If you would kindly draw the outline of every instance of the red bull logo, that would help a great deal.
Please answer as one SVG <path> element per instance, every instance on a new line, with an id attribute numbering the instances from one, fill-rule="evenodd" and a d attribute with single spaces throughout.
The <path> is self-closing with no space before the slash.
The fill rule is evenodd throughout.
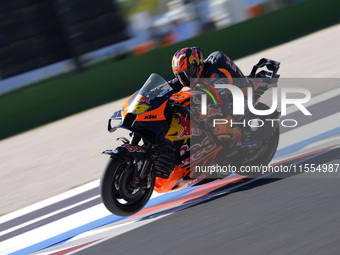
<path id="1" fill-rule="evenodd" d="M 196 61 L 198 65 L 200 64 L 200 60 L 199 56 L 197 52 L 197 50 L 194 50 L 189 58 L 189 63 L 192 64 L 194 60 Z"/>
<path id="2" fill-rule="evenodd" d="M 193 136 L 199 136 L 203 133 L 202 132 L 195 123 L 190 121 L 190 119 L 185 118 L 185 117 L 181 115 L 179 116 L 174 117 L 171 123 L 170 128 L 168 132 L 166 137 L 172 141 L 184 140 L 184 143 Z"/>
<path id="3" fill-rule="evenodd" d="M 178 135 L 178 138 L 182 139 L 182 138 L 191 136 L 192 135 L 198 136 L 201 135 L 202 132 L 197 126 L 194 122 L 190 122 L 190 119 L 188 119 L 181 115 L 179 118 L 179 122 L 181 127 L 183 128 L 182 132 Z"/>
<path id="4" fill-rule="evenodd" d="M 139 102 L 144 103 L 150 104 L 148 103 L 150 103 L 149 99 L 145 98 L 147 97 L 141 96 L 141 99 L 140 97 Z"/>
<path id="5" fill-rule="evenodd" d="M 200 62 L 200 58 L 199 55 L 197 51 L 197 49 L 195 49 L 192 53 L 192 54 L 189 59 L 190 65 L 195 59 L 197 63 L 199 66 Z"/>
<path id="6" fill-rule="evenodd" d="M 208 108 L 208 116 L 210 117 L 220 115 L 218 116 L 223 116 L 223 115 L 220 109 L 212 108 Z"/>

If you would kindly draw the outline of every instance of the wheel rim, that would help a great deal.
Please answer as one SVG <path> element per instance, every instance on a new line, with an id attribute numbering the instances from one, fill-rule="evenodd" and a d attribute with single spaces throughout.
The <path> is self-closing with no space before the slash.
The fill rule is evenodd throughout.
<path id="1" fill-rule="evenodd" d="M 131 159 L 121 164 L 112 181 L 112 193 L 114 201 L 117 206 L 123 210 L 130 208 L 136 207 L 142 207 L 149 199 L 152 193 L 153 189 L 153 184 L 149 189 L 145 186 L 139 188 L 135 188 L 131 187 L 131 182 L 133 175 L 135 165 Z M 148 178 L 152 181 L 155 177 L 152 170 L 151 172 L 152 174 Z"/>
<path id="2" fill-rule="evenodd" d="M 129 203 L 133 203 L 137 201 L 142 197 L 145 192 L 145 189 L 139 188 L 132 188 L 130 184 L 133 177 L 133 175 L 134 165 L 129 165 L 129 167 L 121 173 L 118 184 L 115 183 L 115 187 L 119 186 L 119 193 L 122 199 L 123 199 Z"/>

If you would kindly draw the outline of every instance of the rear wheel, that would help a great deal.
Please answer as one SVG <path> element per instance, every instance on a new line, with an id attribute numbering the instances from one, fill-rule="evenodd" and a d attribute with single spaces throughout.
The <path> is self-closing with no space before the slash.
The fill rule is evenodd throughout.
<path id="1" fill-rule="evenodd" d="M 131 182 L 135 168 L 134 158 L 129 158 L 124 160 L 112 157 L 109 161 L 107 166 L 101 178 L 100 186 L 102 201 L 107 209 L 114 214 L 121 216 L 129 216 L 141 210 L 149 200 L 153 192 L 155 177 L 154 171 L 151 171 L 151 173 L 145 186 L 139 187 L 132 187 Z"/>
<path id="2" fill-rule="evenodd" d="M 261 175 L 261 171 L 260 166 L 266 166 L 270 163 L 276 152 L 279 141 L 280 132 L 279 125 L 277 121 L 273 122 L 266 122 L 265 119 L 269 116 L 261 116 L 260 119 L 264 120 L 265 125 L 269 125 L 271 128 L 265 127 L 260 127 L 257 132 L 261 132 L 260 136 L 263 137 L 264 133 L 268 136 L 262 140 L 262 143 L 260 146 L 264 147 L 262 151 L 258 152 L 260 155 L 254 159 L 249 161 L 242 166 L 256 166 L 258 171 L 238 172 L 238 174 L 247 176 L 252 177 L 256 177 Z M 263 103 L 259 103 L 256 107 L 256 109 L 261 110 L 266 110 L 270 108 Z"/>

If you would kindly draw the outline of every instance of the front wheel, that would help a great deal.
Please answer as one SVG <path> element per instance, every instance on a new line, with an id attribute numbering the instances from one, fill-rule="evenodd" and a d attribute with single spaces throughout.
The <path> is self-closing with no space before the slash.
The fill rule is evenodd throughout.
<path id="1" fill-rule="evenodd" d="M 106 208 L 113 214 L 121 216 L 129 216 L 141 210 L 149 200 L 153 191 L 155 180 L 155 176 L 154 171 L 151 171 L 146 185 L 138 188 L 131 186 L 131 181 L 135 167 L 134 158 L 129 158 L 124 160 L 112 157 L 109 161 L 107 166 L 101 178 L 100 184 L 101 198 Z"/>

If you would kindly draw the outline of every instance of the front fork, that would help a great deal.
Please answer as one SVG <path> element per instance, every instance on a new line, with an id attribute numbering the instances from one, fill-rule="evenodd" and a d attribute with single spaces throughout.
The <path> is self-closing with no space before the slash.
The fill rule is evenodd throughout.
<path id="1" fill-rule="evenodd" d="M 144 160 L 139 160 L 136 162 L 135 169 L 133 173 L 133 177 L 132 177 L 130 185 L 135 188 L 146 186 L 149 188 L 151 184 L 150 178 L 145 178 L 149 176 L 152 170 L 151 169 L 151 159 L 153 152 L 153 146 L 149 142 L 146 149 L 146 154 Z M 131 143 L 131 145 L 138 145 L 138 144 L 141 139 L 141 137 L 135 134 L 134 133 Z"/>

